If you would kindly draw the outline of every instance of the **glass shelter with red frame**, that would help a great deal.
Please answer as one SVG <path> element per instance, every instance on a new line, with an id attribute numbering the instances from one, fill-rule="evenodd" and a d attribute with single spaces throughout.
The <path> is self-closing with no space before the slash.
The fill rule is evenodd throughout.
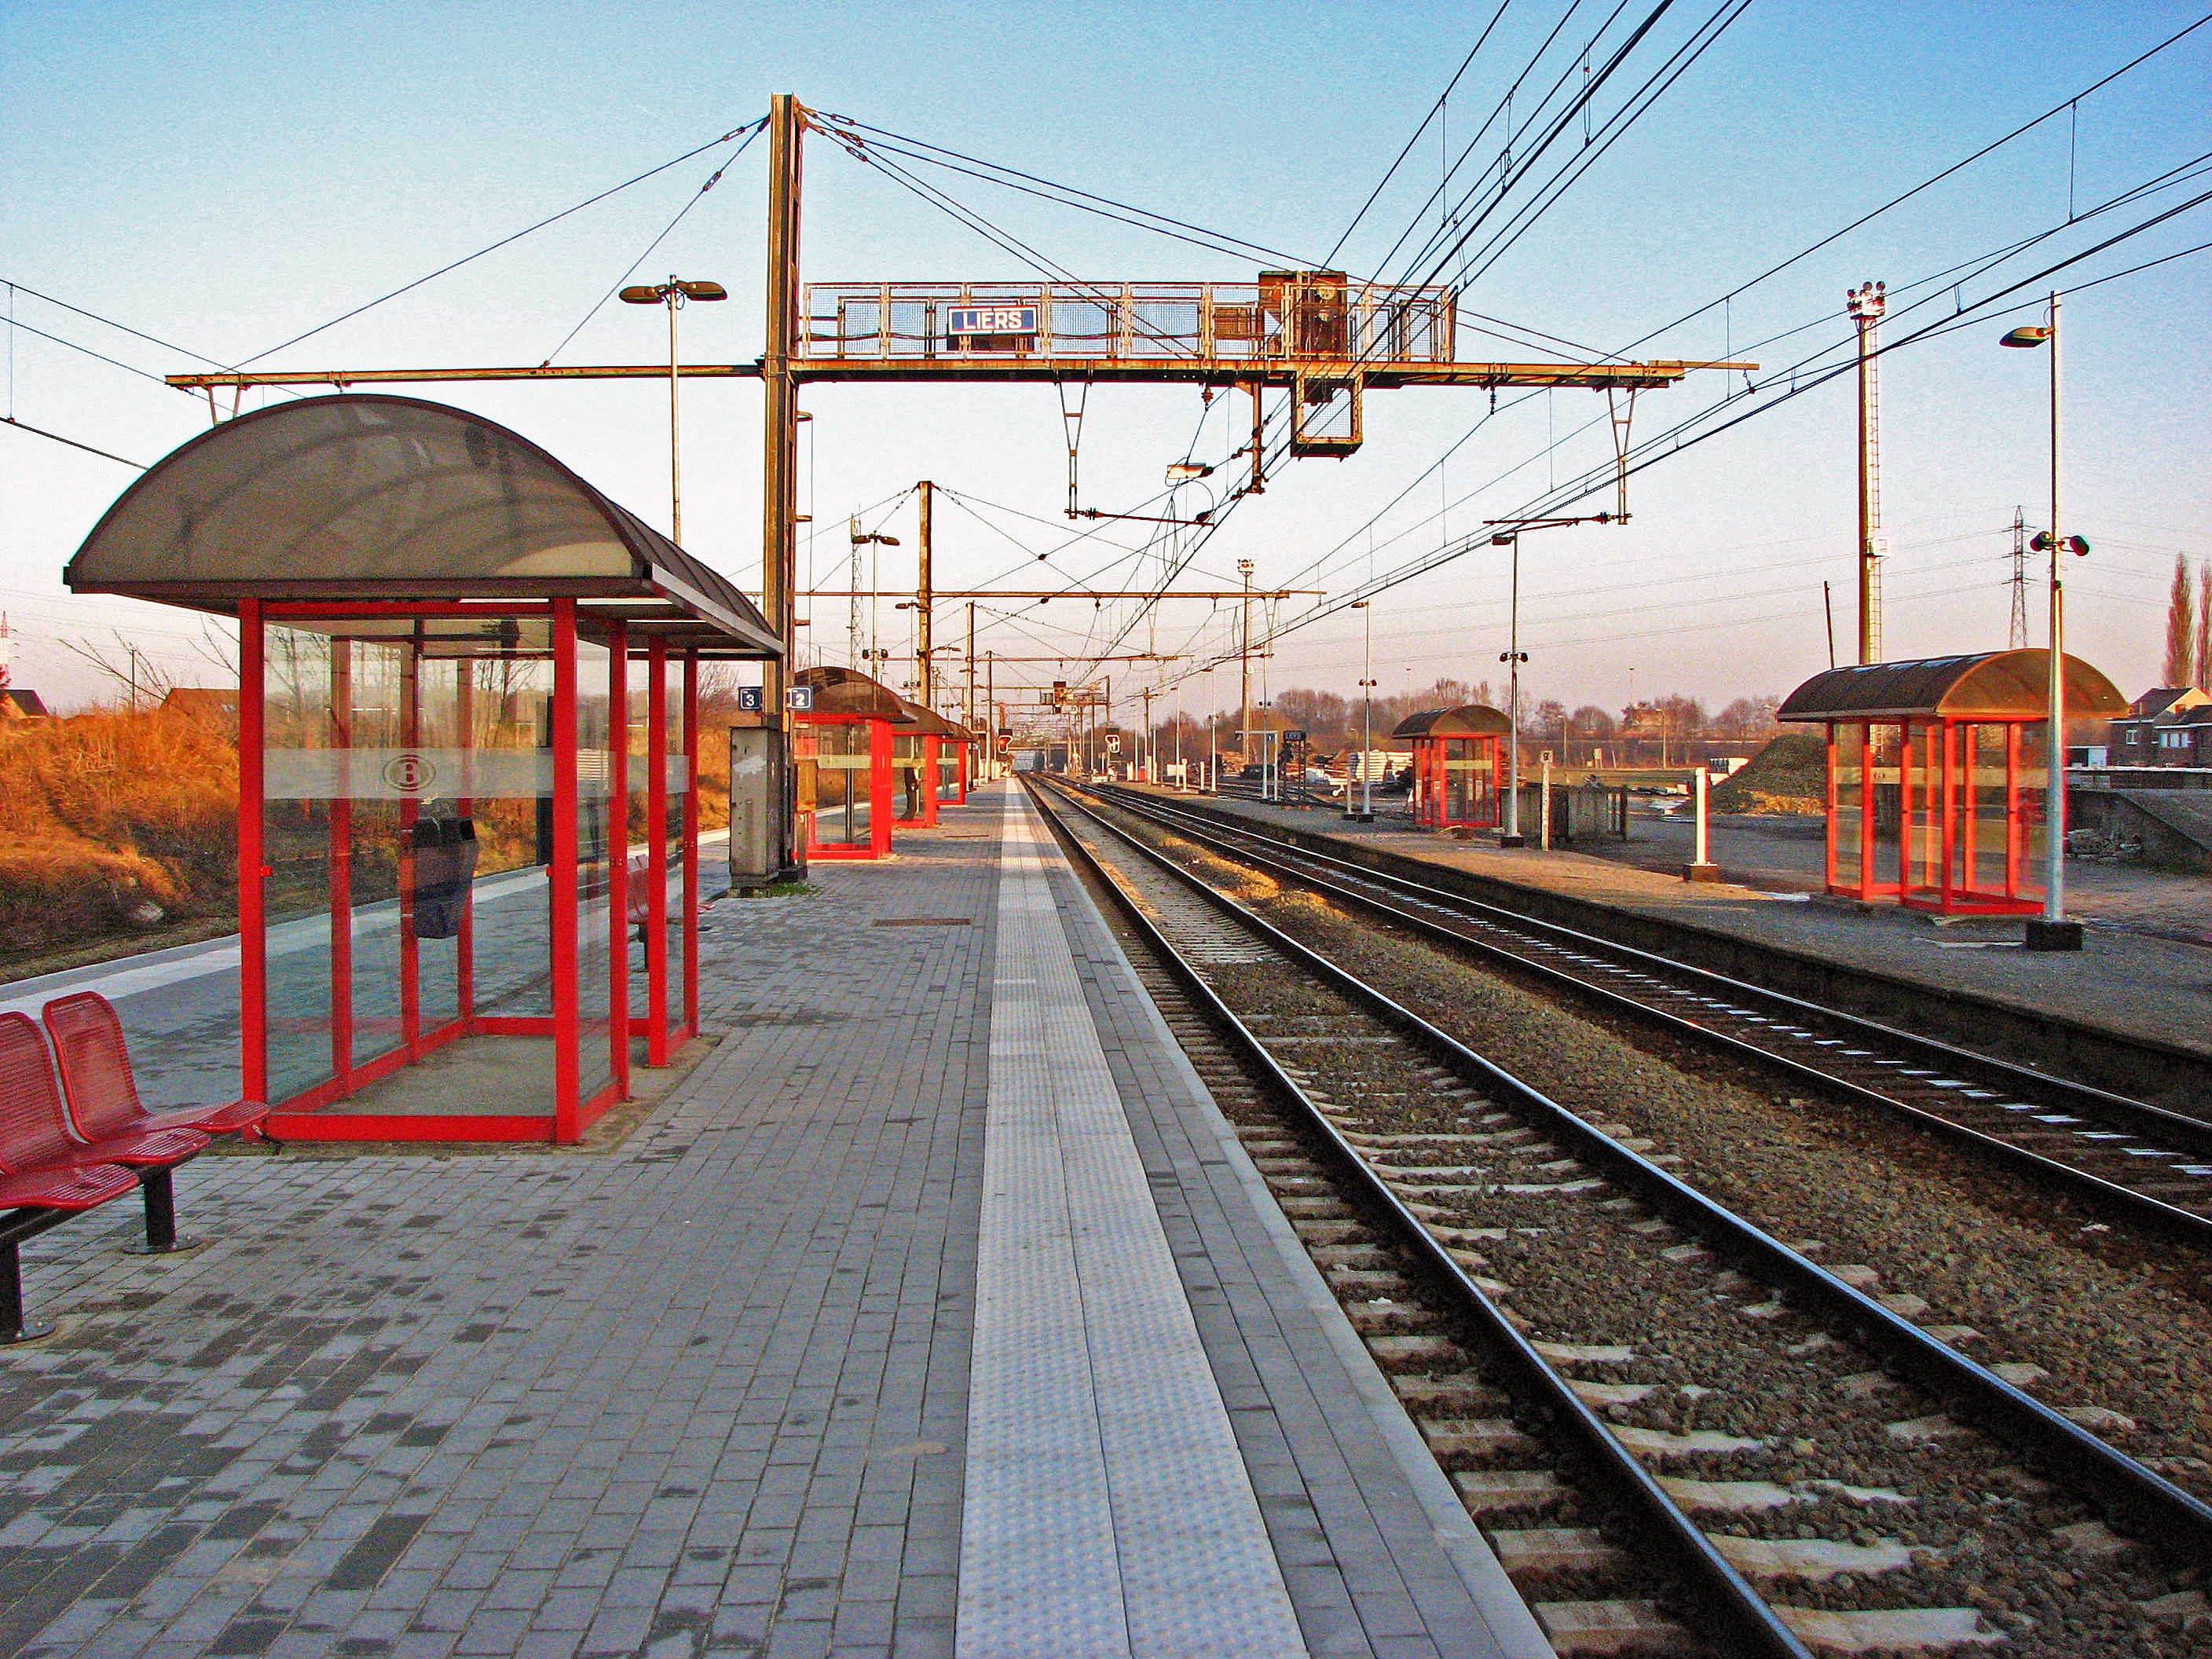
<path id="1" fill-rule="evenodd" d="M 153 467 L 105 514 L 64 574 L 76 592 L 119 593 L 237 617 L 240 647 L 238 834 L 243 1092 L 275 1107 L 268 1128 L 278 1139 L 573 1141 L 628 1091 L 631 1065 L 664 1066 L 697 1031 L 700 800 L 696 786 L 700 665 L 780 656 L 781 642 L 737 588 L 514 432 L 458 409 L 410 398 L 348 393 L 280 404 L 216 425 Z"/>
<path id="2" fill-rule="evenodd" d="M 1408 796 L 1417 825 L 1428 828 L 1492 828 L 1501 823 L 1501 746 L 1510 728 L 1507 715 L 1486 704 L 1419 711 L 1400 722 L 1392 733 L 1393 739 L 1408 743 L 1412 752 L 1412 787 Z"/>
<path id="3" fill-rule="evenodd" d="M 1833 668 L 1800 685 L 1780 707 L 1778 720 L 1826 726 L 1827 811 L 1826 884 L 1830 894 L 1867 902 L 1892 898 L 1906 907 L 1946 914 L 2033 915 L 2042 908 L 2047 840 L 2047 651 L 2021 650 Z M 2067 717 L 2108 719 L 2127 711 L 2127 702 L 2101 672 L 2070 654 L 2062 665 Z"/>
<path id="4" fill-rule="evenodd" d="M 897 801 L 898 745 L 908 740 L 918 711 L 873 679 L 848 668 L 817 665 L 794 675 L 792 684 L 805 705 L 793 713 L 799 834 L 809 859 L 872 860 L 888 857 Z"/>
<path id="5" fill-rule="evenodd" d="M 895 826 L 902 828 L 933 827 L 938 823 L 939 805 L 955 799 L 947 787 L 948 763 L 957 764 L 959 742 L 964 729 L 919 703 L 900 699 L 909 723 L 900 727 L 893 738 L 893 782 L 896 798 Z"/>

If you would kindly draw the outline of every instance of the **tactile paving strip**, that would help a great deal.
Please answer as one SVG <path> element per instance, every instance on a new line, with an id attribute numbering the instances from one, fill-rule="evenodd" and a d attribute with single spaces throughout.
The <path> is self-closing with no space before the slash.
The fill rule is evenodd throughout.
<path id="1" fill-rule="evenodd" d="M 963 1659 L 1305 1654 L 1291 1601 L 1180 1281 L 1046 880 L 1047 837 L 1019 795 L 1008 796 L 991 1014 L 989 1093 L 964 1494 L 957 1650 Z"/>

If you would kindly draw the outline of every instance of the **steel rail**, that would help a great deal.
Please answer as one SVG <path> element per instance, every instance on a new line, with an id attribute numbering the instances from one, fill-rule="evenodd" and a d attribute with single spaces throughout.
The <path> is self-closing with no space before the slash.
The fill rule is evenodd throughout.
<path id="1" fill-rule="evenodd" d="M 1792 1055 L 1655 1004 L 1592 976 L 1501 945 L 1390 901 L 1394 897 L 1558 946 L 1595 954 L 1796 1019 L 1809 1020 L 2051 1108 L 2071 1110 L 2212 1158 L 2211 1123 L 1713 972 L 1282 841 L 1278 837 L 1175 809 L 1147 798 L 1112 791 L 1114 805 L 1226 856 L 1408 926 L 1424 936 L 1500 961 L 1699 1042 L 1905 1117 L 2142 1224 L 2201 1245 L 2212 1243 L 2212 1218 Z M 1300 866 L 1304 862 L 1341 872 L 1351 885 Z"/>
<path id="2" fill-rule="evenodd" d="M 2075 1487 L 2152 1549 L 2189 1564 L 2212 1558 L 2212 1508 L 1832 1274 L 1743 1218 L 1613 1139 L 1398 1002 L 1286 933 L 1167 856 L 1121 831 L 1122 841 L 1310 974 L 1407 1033 L 1462 1076 L 1545 1124 L 1546 1133 L 1570 1142 L 1609 1182 L 1702 1240 L 1717 1254 L 1771 1285 L 1802 1310 L 1844 1334 L 1954 1413 L 2022 1450 Z M 1091 806 L 1070 798 L 1070 805 L 1112 830 Z"/>
<path id="3" fill-rule="evenodd" d="M 1662 1545 L 1687 1563 L 1686 1586 L 1730 1640 L 1723 1651 L 1782 1659 L 1811 1659 L 1811 1652 L 1652 1475 L 1508 1320 L 1290 1075 L 1267 1047 L 1181 954 L 1104 863 L 1073 833 L 1033 783 L 1029 790 L 1071 853 L 1110 896 L 1121 915 L 1243 1060 L 1257 1072 L 1267 1088 L 1291 1107 L 1315 1144 L 1411 1255 L 1446 1287 L 1464 1316 L 1480 1328 L 1505 1369 L 1554 1425 L 1563 1441 L 1596 1468 L 1601 1480 Z M 1076 801 L 1067 802 L 1109 832 L 1228 911 L 1240 922 L 1256 923 L 1273 945 L 1283 936 Z"/>

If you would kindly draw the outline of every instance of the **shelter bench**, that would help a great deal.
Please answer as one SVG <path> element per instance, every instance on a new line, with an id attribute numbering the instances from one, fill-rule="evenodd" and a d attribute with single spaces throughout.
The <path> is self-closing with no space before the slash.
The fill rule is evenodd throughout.
<path id="1" fill-rule="evenodd" d="M 79 993 L 47 1004 L 42 1012 L 53 1048 L 27 1015 L 0 1013 L 0 1344 L 33 1340 L 53 1328 L 26 1322 L 18 1247 L 25 1241 L 137 1188 L 143 1197 L 146 1237 L 125 1249 L 138 1254 L 161 1254 L 188 1247 L 177 1235 L 172 1170 L 208 1146 L 213 1135 L 256 1127 L 269 1109 L 255 1102 L 150 1114 L 137 1096 L 119 1021 L 104 997 Z"/>

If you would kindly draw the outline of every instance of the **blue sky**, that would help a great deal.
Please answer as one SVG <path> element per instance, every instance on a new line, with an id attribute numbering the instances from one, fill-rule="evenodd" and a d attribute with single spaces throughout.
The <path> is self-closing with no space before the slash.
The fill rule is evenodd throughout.
<path id="1" fill-rule="evenodd" d="M 772 93 L 1157 210 L 1310 260 L 1326 257 L 1497 7 L 452 5 L 67 5 L 0 3 L 0 276 L 223 362 L 247 357 L 757 117 Z M 1612 351 L 1704 305 L 2089 84 L 2203 15 L 2189 6 L 1754 4 L 1545 217 L 1465 289 L 1467 308 Z M 1631 525 L 1528 538 L 1522 618 L 1531 696 L 1601 702 L 1676 689 L 1711 700 L 1784 690 L 1826 664 L 1820 584 L 1834 581 L 1845 636 L 1855 527 L 1850 390 L 1843 380 L 1638 474 Z M 2172 555 L 2211 555 L 2209 255 L 2081 292 L 2067 304 L 2067 524 L 2098 547 L 2071 585 L 2070 641 L 2133 693 L 2154 678 Z M 1477 391 L 1371 393 L 1359 455 L 1291 465 L 1196 551 L 1188 583 L 1226 586 L 1246 557 L 1262 582 L 1342 588 L 1525 505 L 1607 453 L 1600 398 L 1576 392 L 1489 404 Z M 1843 289 L 1873 276 L 1899 286 L 2054 225 L 2083 211 L 2208 151 L 2209 26 L 2052 123 L 1638 354 L 1700 358 L 1814 324 L 1752 355 L 1773 366 L 1843 337 Z M 2018 313 L 1892 355 L 1884 368 L 1891 656 L 2002 646 L 2012 507 L 2045 517 L 2043 360 L 1994 344 Z M 1136 536 L 1065 543 L 1065 447 L 1050 388 L 816 388 L 806 474 L 822 582 L 836 586 L 844 519 L 930 477 L 977 507 L 939 512 L 939 583 L 976 583 L 1024 564 L 1074 579 L 1139 584 L 1161 567 Z M 546 356 L 730 152 L 725 146 L 269 359 L 270 368 L 533 362 Z M 131 473 L 22 431 L 0 430 L 0 602 L 17 624 L 18 680 L 70 698 L 95 689 L 58 641 L 118 629 L 185 662 L 191 617 L 62 594 L 59 568 Z M 1020 264 L 817 137 L 807 145 L 804 276 L 811 281 L 1023 277 Z M 518 427 L 651 520 L 666 520 L 665 395 L 648 385 L 445 387 L 432 392 Z M 146 463 L 206 426 L 204 403 L 16 329 L 5 391 L 15 418 Z M 1483 550 L 1377 598 L 1374 620 L 1384 688 L 1496 674 L 1506 613 L 1502 557 Z M 758 355 L 764 143 L 742 155 L 638 274 L 718 277 L 734 302 L 686 313 L 686 358 L 740 362 Z M 758 579 L 758 389 L 732 381 L 685 392 L 686 544 L 750 586 Z M 1242 441 L 1189 389 L 1100 388 L 1086 405 L 1084 501 L 1139 511 L 1188 444 L 1212 461 Z M 1091 280 L 1249 279 L 1250 264 L 949 177 L 957 195 Z M 1567 2 L 1514 3 L 1450 100 L 1443 139 L 1464 145 Z M 1367 272 L 1439 181 L 1443 148 L 1433 125 L 1340 257 Z M 1074 652 L 1131 619 L 1059 605 L 986 621 L 983 647 Z M 1269 680 L 1352 689 L 1359 635 L 1345 617 L 1285 635 Z M 157 376 L 191 362 L 18 290 L 14 318 Z M 2075 227 L 1962 291 L 1966 301 L 2197 194 L 2201 178 Z M 610 305 L 562 352 L 562 362 L 651 361 L 664 347 L 656 316 Z M 1203 655 L 1226 644 L 1227 611 L 1182 605 L 1134 626 L 1125 647 Z M 2182 216 L 2069 271 L 2067 286 L 2205 241 L 2212 206 Z M 1638 403 L 1638 436 L 1662 430 L 1721 395 L 1713 374 Z M 1620 82 L 1634 83 L 1710 11 L 1675 8 Z M 818 601 L 812 635 L 834 659 L 845 641 L 842 604 Z M 877 623 L 896 648 L 907 621 L 885 608 Z M 912 549 L 910 507 L 884 521 Z"/>

